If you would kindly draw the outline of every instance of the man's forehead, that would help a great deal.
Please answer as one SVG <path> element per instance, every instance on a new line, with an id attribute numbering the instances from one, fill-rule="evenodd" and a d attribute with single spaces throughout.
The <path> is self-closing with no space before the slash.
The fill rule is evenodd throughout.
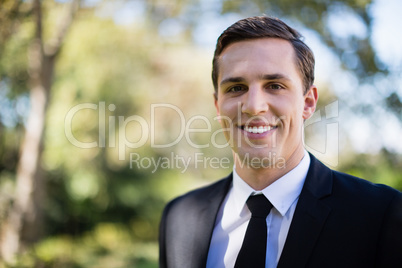
<path id="1" fill-rule="evenodd" d="M 263 49 L 269 50 L 270 49 L 279 47 L 285 50 L 294 52 L 293 46 L 290 41 L 283 39 L 279 38 L 267 37 L 262 38 L 249 39 L 237 41 L 230 44 L 225 47 L 222 51 L 219 57 L 220 59 L 234 50 L 244 49 L 245 51 L 252 52 L 256 50 Z"/>
<path id="2" fill-rule="evenodd" d="M 276 73 L 276 69 L 289 69 L 289 64 L 294 65 L 290 69 L 296 68 L 294 50 L 290 42 L 286 40 L 277 38 L 262 38 L 260 39 L 246 40 L 233 43 L 224 49 L 219 59 L 219 78 L 221 79 L 223 73 L 229 72 L 234 73 L 246 71 L 250 68 L 265 72 L 259 75 L 264 75 L 266 71 L 272 70 Z"/>

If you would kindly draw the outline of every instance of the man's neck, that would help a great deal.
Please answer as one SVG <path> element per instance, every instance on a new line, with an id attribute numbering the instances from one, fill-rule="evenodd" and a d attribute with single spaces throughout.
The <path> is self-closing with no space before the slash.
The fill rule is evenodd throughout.
<path id="1" fill-rule="evenodd" d="M 283 165 L 272 165 L 269 167 L 258 167 L 256 168 L 249 165 L 240 164 L 241 160 L 236 156 L 234 156 L 235 161 L 236 165 L 236 171 L 239 176 L 251 187 L 255 190 L 259 191 L 264 189 L 286 174 L 297 166 L 304 157 L 304 149 L 302 145 L 300 148 L 298 148 L 288 157 Z"/>

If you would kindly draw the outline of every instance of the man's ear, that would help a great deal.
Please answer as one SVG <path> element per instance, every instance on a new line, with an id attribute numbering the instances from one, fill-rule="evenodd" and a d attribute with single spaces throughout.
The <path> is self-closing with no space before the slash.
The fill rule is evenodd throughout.
<path id="1" fill-rule="evenodd" d="M 304 102 L 303 119 L 306 120 L 312 116 L 315 111 L 318 99 L 318 90 L 316 86 L 314 85 L 312 85 L 304 96 Z"/>

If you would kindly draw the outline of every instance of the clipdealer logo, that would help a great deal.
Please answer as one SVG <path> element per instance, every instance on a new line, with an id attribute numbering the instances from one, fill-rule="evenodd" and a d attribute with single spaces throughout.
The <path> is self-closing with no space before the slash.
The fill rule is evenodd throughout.
<path id="1" fill-rule="evenodd" d="M 323 162 L 332 167 L 337 167 L 339 163 L 339 101 L 337 100 L 328 104 L 321 108 L 317 108 L 313 116 L 304 122 L 304 129 L 311 127 L 316 127 L 315 131 L 313 131 L 313 137 L 308 142 L 304 142 L 305 148 Z"/>
<path id="2" fill-rule="evenodd" d="M 119 160 L 126 160 L 126 148 L 136 149 L 141 147 L 150 142 L 151 148 L 167 148 L 172 147 L 178 143 L 184 138 L 191 147 L 198 149 L 207 148 L 211 146 L 218 148 L 226 148 L 228 144 L 219 144 L 217 141 L 217 135 L 225 130 L 220 129 L 213 132 L 210 138 L 210 142 L 205 144 L 196 144 L 191 137 L 192 133 L 212 133 L 212 125 L 210 121 L 206 116 L 198 115 L 192 117 L 186 121 L 184 114 L 177 106 L 170 104 L 150 104 L 151 114 L 150 123 L 144 118 L 138 115 L 133 115 L 128 117 L 120 116 L 117 117 L 118 124 L 116 121 L 116 116 L 110 116 L 106 119 L 106 108 L 105 102 L 99 102 L 99 104 L 89 103 L 78 104 L 69 110 L 66 115 L 64 124 L 65 130 L 65 135 L 69 142 L 78 148 L 87 149 L 99 147 L 102 148 L 106 147 L 113 148 L 117 147 L 119 152 Z M 174 140 L 163 144 L 156 142 L 156 114 L 158 109 L 169 109 L 175 112 L 180 120 L 180 133 Z M 87 108 L 98 112 L 98 140 L 87 142 L 80 141 L 74 134 L 72 128 L 73 121 L 75 116 L 79 116 L 79 113 Z M 140 137 L 137 141 L 130 141 L 126 135 L 126 130 L 129 124 L 138 124 L 141 130 Z M 206 124 L 206 128 L 192 128 L 192 124 L 196 121 L 201 121 Z M 114 104 L 110 104 L 107 109 L 112 112 L 117 108 Z M 228 118 L 217 116 L 212 120 L 229 120 Z M 106 129 L 106 120 L 108 121 L 108 129 Z M 116 132 L 118 132 L 117 139 L 116 145 Z"/>
<path id="3" fill-rule="evenodd" d="M 234 131 L 231 127 L 212 131 L 212 123 L 208 117 L 200 115 L 191 116 L 188 120 L 178 106 L 166 103 L 150 104 L 150 122 L 138 115 L 124 116 L 107 115 L 107 113 L 114 112 L 116 108 L 115 104 L 110 104 L 106 107 L 105 101 L 97 103 L 83 103 L 70 108 L 65 117 L 65 136 L 72 145 L 83 149 L 98 148 L 118 148 L 118 160 L 126 160 L 127 148 L 136 149 L 149 144 L 151 148 L 170 148 L 185 139 L 192 148 L 199 149 L 213 147 L 219 149 L 228 147 L 234 141 L 219 143 L 217 136 L 226 131 Z M 304 122 L 304 128 L 317 126 L 322 130 L 318 133 L 325 142 L 321 143 L 314 142 L 304 144 L 307 150 L 311 152 L 327 165 L 338 166 L 339 137 L 338 100 L 327 105 L 322 109 L 317 109 L 313 116 Z M 137 153 L 130 153 L 130 167 L 154 169 L 161 168 L 177 168 L 183 170 L 187 170 L 190 164 L 201 166 L 201 161 L 205 167 L 224 168 L 230 164 L 230 159 L 209 158 L 198 154 L 188 157 L 172 154 L 168 157 L 148 158 Z M 89 109 L 97 113 L 98 121 L 98 139 L 88 142 L 81 141 L 74 134 L 72 128 L 74 118 L 78 117 L 82 111 Z M 175 114 L 180 122 L 178 127 L 179 133 L 173 140 L 165 143 L 157 143 L 156 130 L 157 113 L 166 113 L 166 109 Z M 139 126 L 137 135 L 139 137 L 135 142 L 127 138 L 126 130 L 131 123 Z M 209 142 L 198 144 L 191 138 L 193 133 L 209 133 Z M 215 116 L 212 121 L 228 120 L 230 126 L 234 125 L 230 118 L 222 116 Z M 203 123 L 204 128 L 194 128 L 193 124 L 198 121 Z M 245 141 L 249 146 L 261 148 L 261 144 L 257 146 L 246 138 Z M 241 147 L 240 135 L 237 144 Z M 276 159 L 281 157 L 270 155 Z M 267 162 L 272 166 L 272 160 Z M 230 132 L 229 137 L 233 137 Z"/>

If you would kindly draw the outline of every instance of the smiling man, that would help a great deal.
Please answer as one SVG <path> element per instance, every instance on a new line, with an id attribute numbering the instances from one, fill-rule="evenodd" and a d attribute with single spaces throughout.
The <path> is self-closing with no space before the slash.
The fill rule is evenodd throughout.
<path id="1" fill-rule="evenodd" d="M 318 97 L 316 88 L 313 84 L 304 89 L 303 78 L 295 63 L 296 55 L 291 43 L 286 40 L 278 38 L 263 38 L 259 39 L 246 40 L 228 45 L 219 57 L 217 67 L 217 91 L 215 95 L 215 105 L 219 115 L 224 116 L 227 120 L 222 120 L 222 124 L 226 132 L 226 137 L 231 143 L 235 159 L 236 171 L 254 190 L 261 190 L 265 188 L 299 164 L 304 155 L 304 150 L 302 138 L 303 120 L 309 118 L 314 112 Z M 271 160 L 272 156 L 286 160 L 284 167 L 277 168 L 273 166 L 268 168 L 263 159 Z M 244 164 L 244 158 L 253 159 L 255 164 Z M 262 168 L 257 166 L 260 161 Z"/>
<path id="2" fill-rule="evenodd" d="M 218 40 L 214 56 L 212 76 L 215 92 L 215 104 L 227 140 L 232 148 L 235 166 L 232 174 L 220 181 L 177 198 L 169 203 L 164 210 L 160 227 L 160 266 L 180 268 L 199 267 L 343 267 L 398 267 L 402 261 L 402 194 L 387 186 L 374 184 L 327 168 L 303 148 L 303 122 L 314 114 L 318 97 L 317 89 L 314 85 L 314 55 L 303 42 L 299 33 L 280 20 L 264 16 L 244 19 L 237 22 L 224 31 Z"/>

